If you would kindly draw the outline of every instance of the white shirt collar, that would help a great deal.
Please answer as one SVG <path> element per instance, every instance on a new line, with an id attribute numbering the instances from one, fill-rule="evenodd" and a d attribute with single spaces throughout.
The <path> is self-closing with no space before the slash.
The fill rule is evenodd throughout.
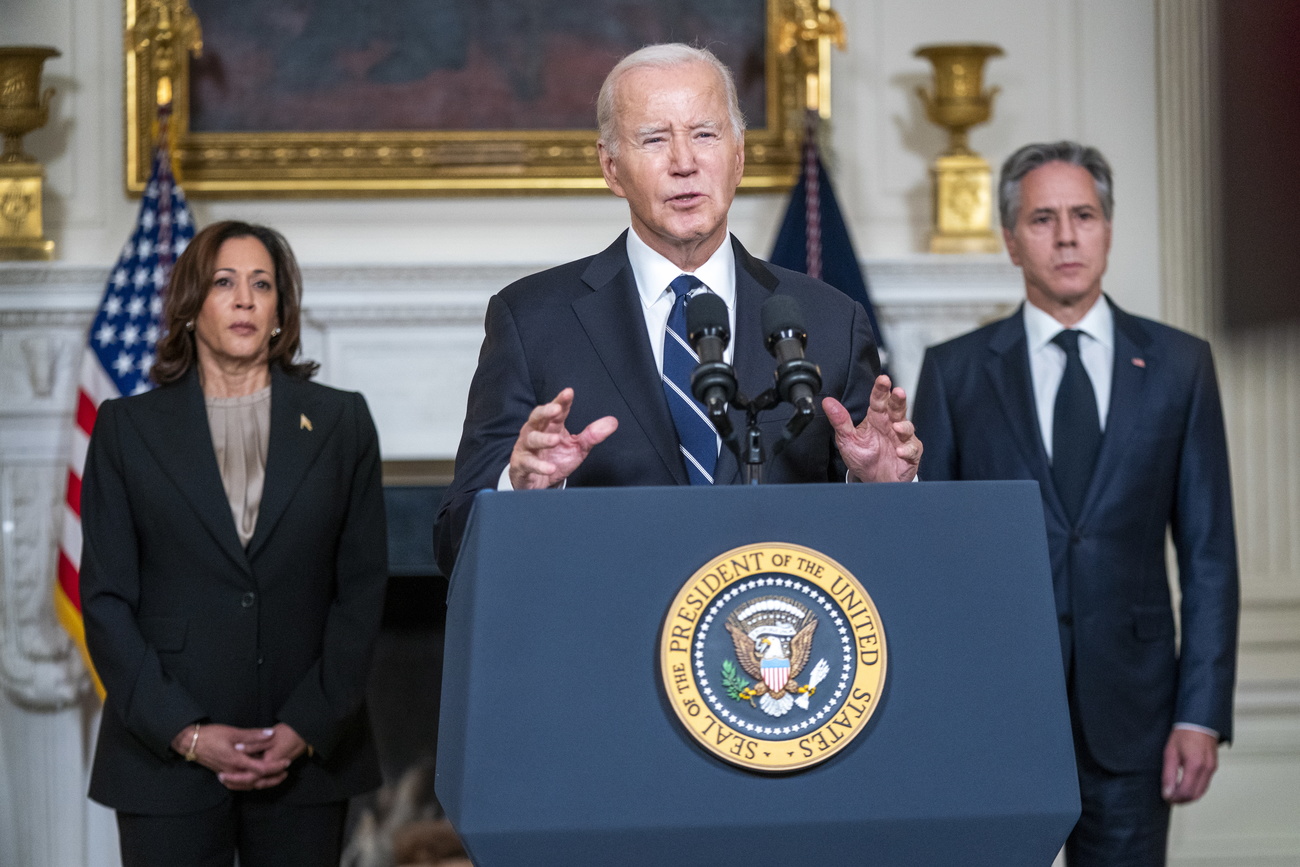
<path id="1" fill-rule="evenodd" d="M 1023 306 L 1024 313 L 1023 317 L 1030 354 L 1041 350 L 1066 327 L 1048 313 L 1027 300 Z M 1083 332 L 1103 346 L 1107 352 L 1112 351 L 1114 344 L 1114 322 L 1113 311 L 1103 294 L 1087 313 L 1073 328 Z"/>
<path id="2" fill-rule="evenodd" d="M 632 227 L 627 233 L 627 252 L 643 307 L 650 308 L 661 298 L 671 282 L 683 273 L 681 269 L 644 242 Z M 694 272 L 695 276 L 724 301 L 729 311 L 734 311 L 735 293 L 735 256 L 729 233 L 724 241 L 705 263 Z"/>

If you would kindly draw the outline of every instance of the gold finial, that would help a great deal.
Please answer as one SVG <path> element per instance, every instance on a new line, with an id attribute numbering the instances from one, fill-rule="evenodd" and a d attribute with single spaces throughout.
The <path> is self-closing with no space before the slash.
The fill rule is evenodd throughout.
<path id="1" fill-rule="evenodd" d="M 154 109 L 171 108 L 176 93 L 186 91 L 188 79 L 187 55 L 201 56 L 203 47 L 200 23 L 185 0 L 136 0 L 134 21 L 129 16 L 125 40 L 126 50 L 135 55 L 140 77 L 154 82 Z M 178 124 L 168 124 L 169 153 L 175 153 L 175 137 Z M 152 127 L 152 138 L 157 139 L 157 122 Z M 147 90 L 140 97 L 147 100 Z"/>
<path id="2" fill-rule="evenodd" d="M 818 111 L 822 117 L 829 117 L 830 109 L 830 45 L 844 50 L 847 44 L 843 20 L 830 6 L 830 0 L 789 0 L 792 12 L 782 24 L 778 40 L 778 50 L 785 55 L 796 51 L 805 72 L 805 100 L 807 110 Z"/>
<path id="3" fill-rule="evenodd" d="M 203 47 L 201 28 L 197 18 L 189 7 L 187 0 L 140 0 L 134 24 L 128 28 L 126 39 L 127 50 L 134 52 L 145 60 L 156 84 L 157 105 L 169 105 L 172 100 L 174 78 L 183 72 L 180 52 L 201 56 Z"/>

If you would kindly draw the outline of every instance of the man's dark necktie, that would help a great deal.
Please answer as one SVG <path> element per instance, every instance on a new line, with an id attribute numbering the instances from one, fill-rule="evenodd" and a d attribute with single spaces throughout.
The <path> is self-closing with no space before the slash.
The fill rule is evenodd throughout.
<path id="1" fill-rule="evenodd" d="M 1051 340 L 1066 352 L 1066 365 L 1054 404 L 1052 474 L 1056 488 L 1071 522 L 1077 521 L 1091 478 L 1102 436 L 1095 393 L 1090 379 L 1082 364 L 1079 352 L 1079 330 L 1063 330 Z"/>
<path id="2" fill-rule="evenodd" d="M 679 447 L 683 456 L 691 484 L 712 484 L 717 459 L 718 443 L 716 431 L 708 419 L 704 406 L 693 398 L 690 383 L 691 375 L 698 363 L 698 357 L 687 342 L 686 309 L 689 293 L 704 284 L 693 276 L 684 274 L 674 279 L 670 285 L 676 296 L 667 324 L 664 340 L 662 382 L 679 439 Z"/>

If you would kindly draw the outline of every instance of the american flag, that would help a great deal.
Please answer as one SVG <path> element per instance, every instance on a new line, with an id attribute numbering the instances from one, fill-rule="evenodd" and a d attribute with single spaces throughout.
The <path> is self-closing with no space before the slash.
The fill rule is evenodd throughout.
<path id="1" fill-rule="evenodd" d="M 79 568 L 82 543 L 80 513 L 81 482 L 89 439 L 101 402 L 112 398 L 146 392 L 154 386 L 148 375 L 155 359 L 154 349 L 161 334 L 162 295 L 175 259 L 195 235 L 194 224 L 183 193 L 174 180 L 167 147 L 157 147 L 150 180 L 145 190 L 135 227 L 112 272 L 90 329 L 88 343 L 82 355 L 55 594 L 55 605 L 59 619 L 81 650 L 98 694 L 105 694 L 86 651 L 79 587 Z"/>

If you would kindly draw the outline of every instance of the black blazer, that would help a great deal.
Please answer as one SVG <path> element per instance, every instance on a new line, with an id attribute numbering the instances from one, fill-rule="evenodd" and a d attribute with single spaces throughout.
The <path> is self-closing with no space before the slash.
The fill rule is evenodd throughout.
<path id="1" fill-rule="evenodd" d="M 626 246 L 626 232 L 602 253 L 518 280 L 490 299 L 478 368 L 472 381 L 453 483 L 444 497 L 435 531 L 435 548 L 440 568 L 450 576 L 474 494 L 496 486 L 522 426 L 534 407 L 552 400 L 564 387 L 574 387 L 575 397 L 567 426 L 573 433 L 606 414 L 618 418 L 619 430 L 595 448 L 566 484 L 571 486 L 688 485 L 689 481 L 646 329 Z M 821 395 L 841 399 L 856 422 L 864 418 L 880 360 L 864 308 L 827 284 L 754 258 L 732 237 L 736 266 L 736 324 L 734 364 L 740 391 L 752 398 L 773 385 L 775 363 L 764 347 L 760 316 L 761 304 L 775 293 L 789 294 L 800 303 L 808 334 L 807 356 L 820 366 L 823 381 L 815 418 L 795 441 L 765 467 L 764 480 L 775 483 L 842 481 L 846 471 L 835 447 L 832 430 L 820 408 Z M 787 403 L 762 415 L 764 440 L 770 451 L 794 410 Z M 733 453 L 723 447 L 715 475 L 718 484 L 739 484 L 742 470 Z M 734 411 L 733 424 L 743 431 L 744 412 Z"/>
<path id="2" fill-rule="evenodd" d="M 292 378 L 273 366 L 269 444 L 263 497 L 253 539 L 242 549 L 220 477 L 197 374 L 142 395 L 103 403 L 89 445 L 83 481 L 81 591 L 88 649 L 108 693 L 92 769 L 90 797 L 120 811 L 174 815 L 218 804 L 228 794 L 212 772 L 175 754 L 169 742 L 186 726 L 200 720 L 252 728 L 285 722 L 314 747 L 315 757 L 297 760 L 275 795 L 300 803 L 337 801 L 378 786 L 380 776 L 364 700 L 370 657 L 378 631 L 387 576 L 386 536 L 377 435 L 363 397 Z"/>
<path id="3" fill-rule="evenodd" d="M 1238 608 L 1238 576 L 1224 423 L 1210 348 L 1205 341 L 1164 325 L 1125 313 L 1113 304 L 1115 351 L 1110 408 L 1093 478 L 1077 523 L 1071 527 L 1055 488 L 1038 424 L 1022 312 L 927 351 L 915 399 L 914 422 L 925 447 L 919 474 L 927 481 L 1036 479 L 1042 494 L 1064 659 L 1073 661 L 1075 712 L 1093 757 L 1113 772 L 1157 769 L 1173 722 L 1188 722 L 1216 730 L 1225 741 L 1231 739 Z M 1178 652 L 1165 559 L 1166 530 L 1171 530 L 1178 555 L 1182 634 Z"/>

